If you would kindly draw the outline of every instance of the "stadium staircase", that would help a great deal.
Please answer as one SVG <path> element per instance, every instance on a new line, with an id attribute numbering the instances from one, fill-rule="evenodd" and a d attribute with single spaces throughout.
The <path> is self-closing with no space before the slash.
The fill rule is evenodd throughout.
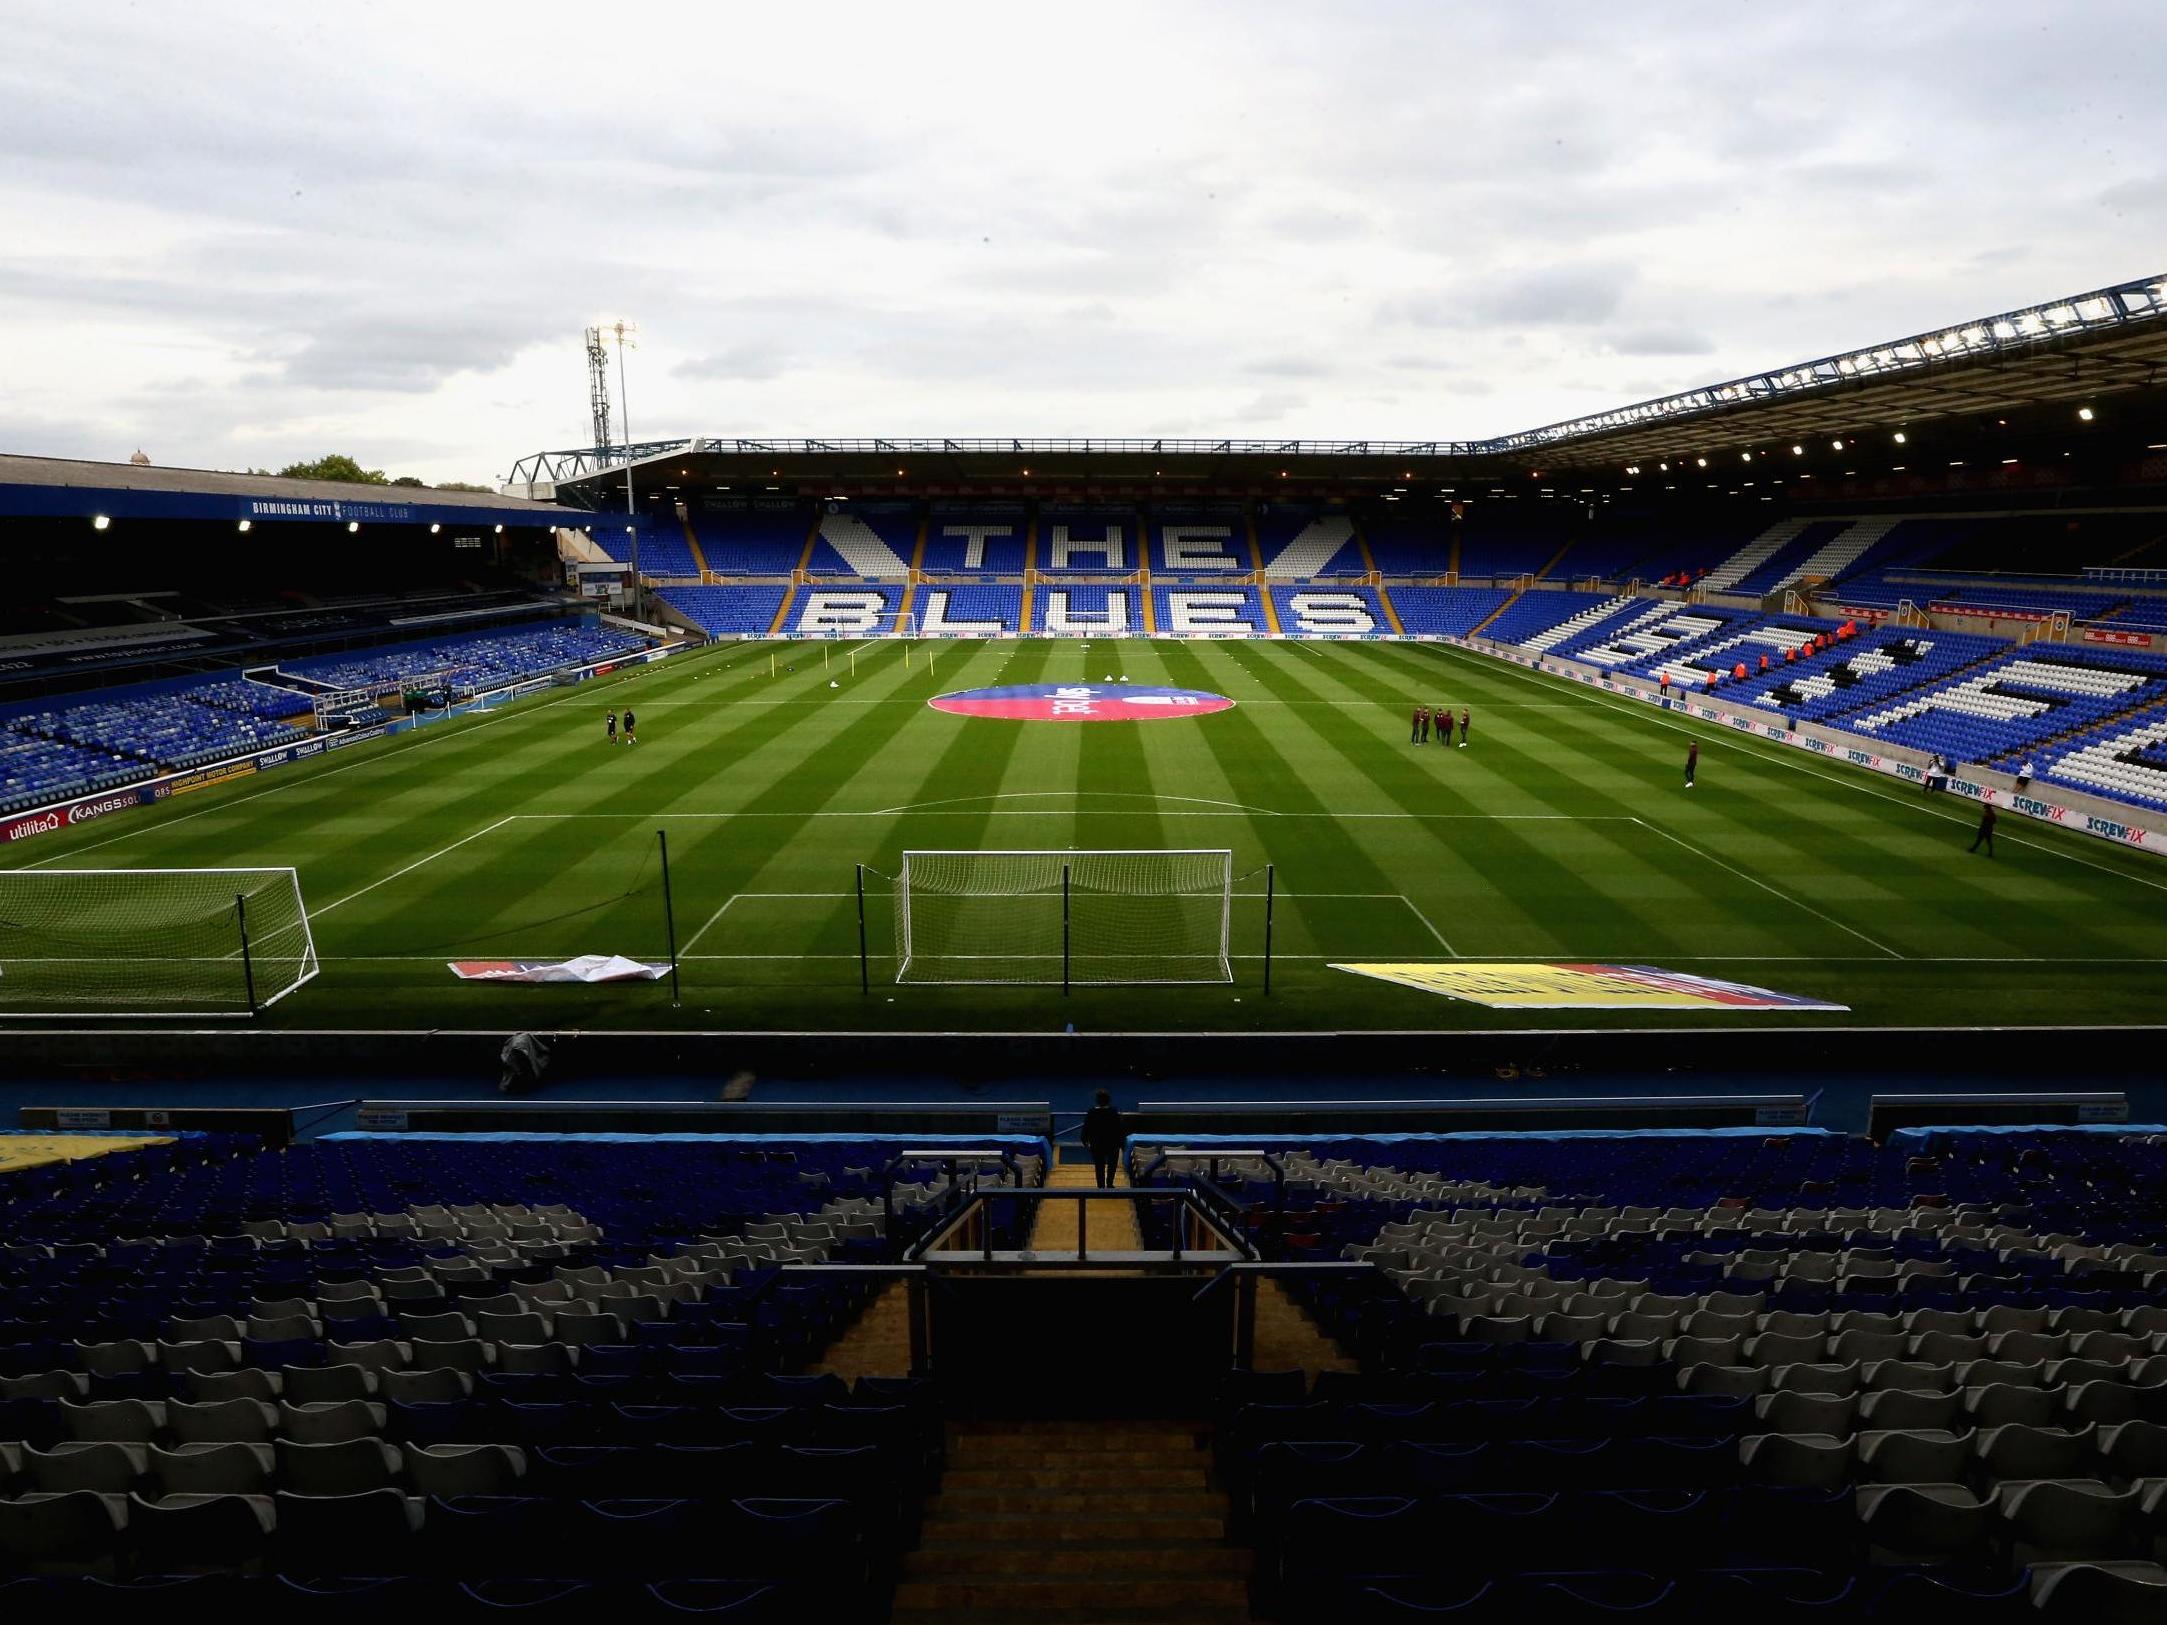
<path id="1" fill-rule="evenodd" d="M 700 578 L 703 583 L 708 582 L 711 578 L 704 552 L 690 519 L 686 517 L 681 522 L 684 538 L 689 552 Z"/>
<path id="2" fill-rule="evenodd" d="M 1515 592 L 1468 632 L 1469 636 L 1479 635 L 1524 596 L 1527 588 Z M 1531 584 L 1548 578 L 1571 550 L 1573 543 L 1568 539 L 1530 579 Z M 1455 560 L 1459 544 L 1458 532 L 1454 531 Z"/>
<path id="3" fill-rule="evenodd" d="M 951 1425 L 941 1491 L 930 1501 L 919 1548 L 907 1558 L 895 1600 L 896 1618 L 939 1615 L 946 1621 L 1238 1621 L 1250 1619 L 1247 1579 L 1253 1554 L 1228 1542 L 1229 1500 L 1211 1482 L 1212 1457 L 1204 1424 L 1186 1419 L 963 1419 Z M 1134 1251 L 1143 1247 L 1132 1208 L 1128 1203 L 1083 1203 L 1084 1239 L 1091 1251 Z M 1045 1202 L 1035 1222 L 1030 1245 L 1040 1251 L 1071 1251 L 1079 1245 L 1077 1206 Z M 1066 1163 L 1049 1170 L 1047 1189 L 1092 1189 L 1096 1178 L 1088 1163 Z M 1265 1354 L 1266 1309 L 1259 1301 L 1258 1358 Z"/>
<path id="4" fill-rule="evenodd" d="M 1518 647 L 1534 652 L 1546 652 L 1557 645 L 1570 640 L 1623 612 L 1640 601 L 1631 595 L 1622 595 L 1582 611 L 1524 640 Z"/>

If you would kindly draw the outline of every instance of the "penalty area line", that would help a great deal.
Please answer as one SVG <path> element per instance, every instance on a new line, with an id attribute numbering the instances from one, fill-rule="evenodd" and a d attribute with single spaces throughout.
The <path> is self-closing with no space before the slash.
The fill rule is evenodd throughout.
<path id="1" fill-rule="evenodd" d="M 517 815 L 510 815 L 441 848 L 357 890 L 310 911 L 311 921 L 363 896 L 515 821 Z"/>

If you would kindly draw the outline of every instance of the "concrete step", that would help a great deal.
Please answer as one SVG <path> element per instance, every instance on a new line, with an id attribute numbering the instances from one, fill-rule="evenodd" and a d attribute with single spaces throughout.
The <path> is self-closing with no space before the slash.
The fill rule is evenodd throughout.
<path id="1" fill-rule="evenodd" d="M 1179 1468 L 1200 1465 L 1210 1458 L 1196 1442 L 1183 1441 L 1149 1445 L 1125 1445 L 1117 1442 L 1053 1446 L 1032 1442 L 979 1439 L 960 1442 L 950 1451 L 950 1460 L 956 1467 L 989 1468 L 1045 1465 L 1057 1460 L 1063 1465 L 1092 1468 L 1124 1466 Z"/>
<path id="2" fill-rule="evenodd" d="M 1104 1542 L 1213 1542 L 1225 1539 L 1227 1519 L 1221 1513 L 1123 1512 L 1101 1515 L 1081 1509 L 1076 1501 L 1065 1501 L 1057 1505 L 1002 1514 L 981 1510 L 927 1515 L 920 1542 L 926 1551 L 951 1545 L 1022 1544 L 1034 1549 L 1049 1545 L 1088 1544 Z"/>
<path id="3" fill-rule="evenodd" d="M 1070 1419 L 960 1419 L 951 1424 L 950 1431 L 956 1439 L 1031 1440 L 1046 1448 L 1085 1448 L 1113 1442 L 1123 1449 L 1169 1439 L 1196 1441 L 1204 1436 L 1207 1426 L 1201 1422 L 1106 1422 Z"/>
<path id="4" fill-rule="evenodd" d="M 1236 1618 L 1247 1618 L 1247 1583 L 1239 1577 L 1186 1578 L 1145 1572 L 1127 1574 L 1112 1568 L 1089 1578 L 1065 1577 L 1013 1578 L 978 1577 L 962 1580 L 905 1579 L 897 1586 L 893 1608 L 896 1616 L 977 1611 L 985 1619 L 1044 1620 L 1055 1611 L 1068 1611 L 1071 1617 L 1195 1620 L 1203 1609 L 1231 1610 Z"/>
<path id="5" fill-rule="evenodd" d="M 1200 1490 L 1206 1487 L 1205 1466 L 1073 1466 L 1064 1462 L 1060 1465 L 993 1467 L 950 1467 L 943 1476 L 943 1489 L 1091 1489 L 1116 1494 L 1129 1490 Z"/>
<path id="6" fill-rule="evenodd" d="M 1050 1577 L 1102 1576 L 1110 1571 L 1200 1578 L 1217 1575 L 1247 1575 L 1254 1557 L 1249 1550 L 1222 1545 L 1177 1543 L 1153 1545 L 1133 1544 L 1032 1548 L 1009 1545 L 943 1546 L 909 1553 L 904 1560 L 904 1574 L 909 1578 L 932 1579 L 997 1576 Z"/>
<path id="7" fill-rule="evenodd" d="M 1223 1517 L 1227 1506 L 1223 1496 L 1202 1488 L 1174 1489 L 1135 1488 L 1121 1493 L 1116 1503 L 1100 1488 L 1056 1487 L 961 1487 L 954 1485 L 952 1471 L 938 1494 L 927 1501 L 927 1523 L 947 1517 L 1087 1518 L 1095 1515 Z"/>

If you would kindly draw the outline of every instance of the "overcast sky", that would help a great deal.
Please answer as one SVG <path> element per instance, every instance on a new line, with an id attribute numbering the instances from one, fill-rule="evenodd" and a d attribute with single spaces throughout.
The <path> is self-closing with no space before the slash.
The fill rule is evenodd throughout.
<path id="1" fill-rule="evenodd" d="M 642 326 L 628 365 L 634 434 L 1471 437 L 1498 433 L 2167 269 L 2167 17 L 2160 0 L 1840 4 L 1697 3 L 892 5 L 217 4 L 0 1 L 0 450 L 221 467 L 270 466 L 336 449 L 426 479 L 496 479 L 524 452 L 588 443 L 582 327 L 621 314 Z"/>

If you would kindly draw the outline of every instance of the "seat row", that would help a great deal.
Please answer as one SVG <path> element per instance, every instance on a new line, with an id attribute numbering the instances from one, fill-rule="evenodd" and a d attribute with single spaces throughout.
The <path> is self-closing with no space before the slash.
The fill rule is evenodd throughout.
<path id="1" fill-rule="evenodd" d="M 373 1576 L 272 1575 L 155 1575 L 141 1580 L 35 1576 L 0 1582 L 0 1617 L 65 1618 L 73 1625 L 141 1625 L 146 1618 L 251 1619 L 299 1615 L 315 1625 L 381 1625 L 388 1619 L 501 1620 L 508 1616 L 543 1621 L 675 1621 L 711 1617 L 730 1625 L 797 1625 L 828 1599 L 818 1585 L 714 1579 L 616 1582 L 517 1577 L 474 1580 Z"/>

